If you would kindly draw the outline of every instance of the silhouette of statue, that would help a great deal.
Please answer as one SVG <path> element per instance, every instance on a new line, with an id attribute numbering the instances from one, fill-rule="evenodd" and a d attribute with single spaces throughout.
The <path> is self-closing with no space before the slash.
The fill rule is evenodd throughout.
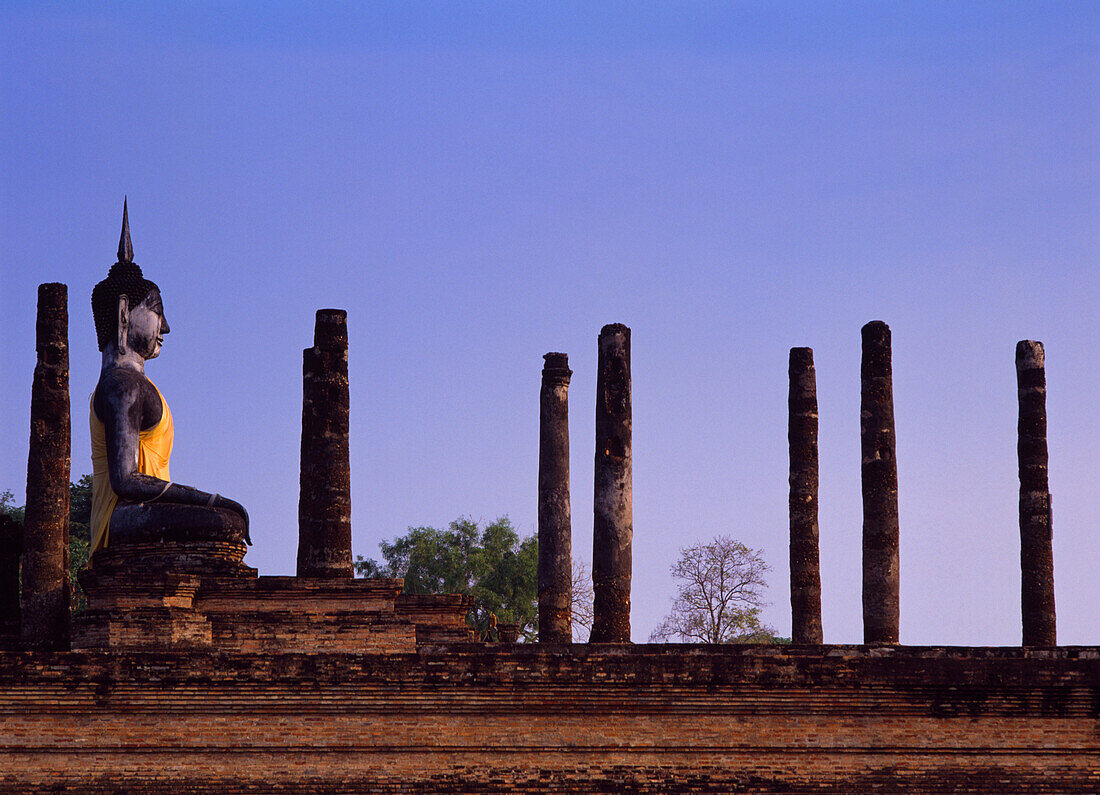
<path id="1" fill-rule="evenodd" d="M 221 541 L 250 543 L 247 511 L 236 501 L 170 481 L 169 464 L 174 432 L 171 412 L 165 399 L 145 373 L 145 362 L 158 356 L 169 329 L 158 285 L 145 279 L 139 266 L 134 263 L 125 201 L 117 263 L 110 268 L 107 278 L 95 285 L 91 300 L 102 363 L 100 377 L 91 400 L 90 415 L 93 468 L 91 551 L 128 544 L 158 542 Z"/>

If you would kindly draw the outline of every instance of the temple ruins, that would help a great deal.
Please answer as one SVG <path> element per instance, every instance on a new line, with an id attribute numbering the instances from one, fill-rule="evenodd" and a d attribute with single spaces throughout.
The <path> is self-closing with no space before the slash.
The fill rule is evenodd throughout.
<path id="1" fill-rule="evenodd" d="M 630 642 L 630 599 L 632 563 L 633 514 L 632 457 L 632 415 L 630 361 L 630 329 L 620 324 L 610 324 L 601 329 L 598 342 L 596 417 L 595 428 L 596 442 L 593 511 L 594 515 L 592 572 L 594 592 L 592 642 Z"/>
<path id="2" fill-rule="evenodd" d="M 67 289 L 65 284 L 52 283 L 39 285 L 36 333 L 37 360 L 32 388 L 30 449 L 28 457 L 27 498 L 22 545 L 22 596 L 21 625 L 23 642 L 31 649 L 65 649 L 69 640 L 69 620 L 70 584 L 68 579 L 69 529 L 69 483 L 71 439 L 70 428 Z"/>
<path id="3" fill-rule="evenodd" d="M 264 577 L 247 564 L 247 513 L 233 501 L 140 472 L 132 476 L 150 497 L 123 502 L 126 516 L 80 575 L 88 605 L 69 626 L 67 552 L 70 438 L 67 287 L 43 283 L 38 293 L 37 364 L 33 376 L 25 527 L 0 517 L 0 789 L 15 791 L 283 792 L 620 791 L 658 792 L 1095 791 L 1100 777 L 1100 647 L 1056 646 L 1043 346 L 1032 340 L 1018 343 L 1022 642 L 1015 648 L 901 646 L 898 503 L 890 329 L 878 320 L 862 327 L 861 404 L 864 646 L 825 644 L 821 621 L 818 500 L 818 401 L 812 348 L 792 348 L 789 357 L 790 550 L 792 645 L 631 644 L 632 455 L 631 330 L 622 324 L 605 325 L 597 337 L 593 510 L 594 627 L 589 643 L 573 643 L 570 612 L 572 512 L 569 475 L 568 356 L 545 353 L 539 391 L 538 558 L 539 643 L 478 642 L 464 619 L 472 601 L 464 594 L 408 595 L 401 579 L 356 579 L 352 572 L 347 311 L 319 309 L 312 346 L 304 349 L 298 575 Z M 145 390 L 137 358 L 155 357 L 167 325 L 155 286 L 133 264 L 126 225 L 112 289 L 143 290 L 141 303 L 121 292 L 100 301 L 120 319 L 98 328 L 107 376 L 115 359 L 138 370 L 117 376 Z M 140 430 L 171 424 L 165 397 L 145 391 L 151 413 Z"/>
<path id="4" fill-rule="evenodd" d="M 569 469 L 568 390 L 571 374 L 566 353 L 545 353 L 540 394 L 540 421 L 538 503 L 538 590 L 539 640 L 548 643 L 570 643 L 572 639 L 571 604 L 572 582 L 572 535 Z"/>
<path id="5" fill-rule="evenodd" d="M 873 321 L 862 328 L 863 350 L 861 366 L 861 433 L 863 513 L 863 603 L 865 643 L 899 643 L 900 595 L 898 492 L 894 421 L 890 330 L 884 322 Z"/>
<path id="6" fill-rule="evenodd" d="M 790 488 L 789 505 L 790 527 L 790 566 L 792 621 L 792 643 L 819 644 L 823 642 L 821 618 L 821 590 L 819 560 L 818 484 L 818 410 L 813 352 L 811 348 L 792 348 L 789 355 L 789 434 Z"/>
<path id="7" fill-rule="evenodd" d="M 325 308 L 317 312 L 314 346 L 303 351 L 303 401 L 301 451 L 301 493 L 299 507 L 299 541 L 297 572 L 299 577 L 347 578 L 352 576 L 351 527 L 351 487 L 349 445 L 350 393 L 348 379 L 348 344 L 346 311 Z"/>

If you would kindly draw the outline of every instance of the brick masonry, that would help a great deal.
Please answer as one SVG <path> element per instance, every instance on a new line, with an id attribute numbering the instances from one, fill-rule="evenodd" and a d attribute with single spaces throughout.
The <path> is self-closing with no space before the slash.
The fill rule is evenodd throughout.
<path id="1" fill-rule="evenodd" d="M 246 568 L 234 576 L 196 574 L 197 566 L 141 569 L 139 560 L 128 570 L 113 571 L 106 557 L 97 557 L 96 566 L 81 575 L 89 606 L 75 622 L 72 648 L 78 651 L 173 651 L 181 653 L 202 649 L 233 653 L 410 653 L 424 643 L 467 642 L 474 638 L 464 619 L 472 600 L 462 595 L 403 595 L 401 579 L 334 579 L 255 575 L 255 570 Z"/>
<path id="2" fill-rule="evenodd" d="M 453 644 L 402 654 L 250 654 L 219 652 L 13 652 L 0 654 L 0 788 L 10 791 L 272 791 L 477 792 L 538 791 L 833 792 L 1096 792 L 1100 784 L 1100 647 L 1064 647 L 1055 649 L 804 646 L 552 646 Z"/>

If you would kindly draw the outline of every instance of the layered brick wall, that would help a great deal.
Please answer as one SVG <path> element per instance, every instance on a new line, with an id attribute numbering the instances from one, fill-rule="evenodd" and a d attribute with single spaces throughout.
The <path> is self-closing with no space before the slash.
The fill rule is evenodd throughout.
<path id="1" fill-rule="evenodd" d="M 464 621 L 472 599 L 462 595 L 403 595 L 401 579 L 306 578 L 277 576 L 257 577 L 254 569 L 243 567 L 234 575 L 196 573 L 201 564 L 167 571 L 162 562 L 143 570 L 121 555 L 113 562 L 100 551 L 94 568 L 81 574 L 89 606 L 75 621 L 71 648 L 80 651 L 186 651 L 201 648 L 231 653 L 412 653 L 418 644 L 473 640 L 473 634 Z M 158 545 L 154 554 L 162 556 L 165 545 Z"/>
<path id="2" fill-rule="evenodd" d="M 1049 650 L 825 647 L 515 646 L 469 644 L 425 647 L 412 654 L 0 653 L 0 787 L 10 790 L 295 791 L 647 791 L 865 791 L 1100 792 L 1100 649 L 1072 647 Z"/>

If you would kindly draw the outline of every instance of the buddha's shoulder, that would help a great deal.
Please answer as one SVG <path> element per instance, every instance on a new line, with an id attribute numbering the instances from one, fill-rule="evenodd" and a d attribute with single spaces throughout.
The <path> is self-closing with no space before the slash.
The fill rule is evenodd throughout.
<path id="1" fill-rule="evenodd" d="M 129 403 L 134 401 L 147 399 L 151 395 L 157 395 L 157 391 L 153 384 L 145 375 L 130 368 L 122 367 L 112 367 L 101 372 L 99 381 L 96 387 L 95 395 L 97 402 L 101 399 L 113 402 Z"/>

